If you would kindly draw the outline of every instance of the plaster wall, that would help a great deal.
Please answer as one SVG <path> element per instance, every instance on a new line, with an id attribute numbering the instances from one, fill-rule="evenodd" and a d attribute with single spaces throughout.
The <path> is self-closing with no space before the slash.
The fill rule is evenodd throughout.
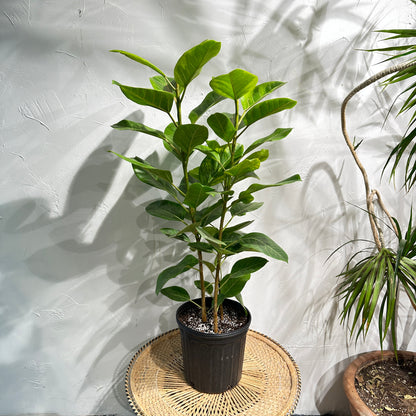
<path id="1" fill-rule="evenodd" d="M 339 107 L 344 96 L 358 83 L 381 68 L 380 57 L 357 50 L 380 45 L 375 29 L 414 26 L 415 9 L 408 0 L 271 0 L 225 0 L 218 2 L 207 0 L 73 0 L 1 0 L 0 7 L 0 414 L 53 413 L 74 416 L 85 414 L 131 414 L 122 388 L 125 366 L 140 344 L 173 327 L 176 304 L 154 294 L 154 278 L 180 250 L 158 234 L 159 224 L 144 213 L 145 204 L 160 195 L 135 180 L 128 165 L 109 154 L 107 150 L 157 159 L 160 143 L 153 137 L 113 131 L 110 125 L 128 116 L 158 129 L 164 123 L 150 111 L 139 110 L 111 84 L 112 78 L 129 85 L 143 86 L 154 73 L 108 51 L 112 48 L 135 52 L 169 72 L 182 52 L 207 38 L 222 41 L 222 50 L 191 87 L 197 105 L 207 90 L 208 73 L 221 74 L 238 67 L 257 73 L 261 81 L 280 80 L 288 82 L 279 92 L 299 102 L 293 111 L 277 116 L 263 128 L 266 134 L 277 125 L 295 128 L 288 138 L 270 148 L 271 156 L 263 171 L 264 184 L 299 173 L 304 181 L 258 195 L 266 205 L 252 216 L 261 220 L 256 228 L 271 235 L 289 254 L 289 264 L 270 261 L 263 272 L 249 280 L 244 299 L 253 314 L 252 328 L 269 335 L 283 345 L 296 359 L 302 373 L 302 395 L 296 412 L 307 414 L 333 412 L 344 415 L 348 409 L 341 388 L 342 371 L 357 353 L 378 347 L 376 332 L 369 335 L 366 342 L 348 343 L 347 332 L 336 320 L 339 309 L 333 297 L 336 278 L 349 251 L 345 249 L 326 261 L 331 252 L 349 239 L 369 236 L 365 214 L 354 205 L 364 206 L 362 181 L 344 145 L 339 126 Z M 384 130 L 380 127 L 395 89 L 383 94 L 380 89 L 364 92 L 350 104 L 350 128 L 355 136 L 366 139 L 360 150 L 373 184 L 382 190 L 387 205 L 398 219 L 405 219 L 413 199 L 378 176 L 386 153 L 406 122 L 392 117 Z M 404 305 L 400 311 L 400 324 L 406 335 L 400 340 L 401 348 L 416 349 L 415 318 Z"/>

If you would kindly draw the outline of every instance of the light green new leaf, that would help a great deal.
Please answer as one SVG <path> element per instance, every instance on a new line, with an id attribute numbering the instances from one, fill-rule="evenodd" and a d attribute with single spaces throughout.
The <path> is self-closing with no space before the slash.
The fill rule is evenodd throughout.
<path id="1" fill-rule="evenodd" d="M 156 66 L 150 62 L 145 59 L 138 56 L 129 52 L 124 51 L 120 50 L 112 50 L 109 52 L 116 52 L 121 54 L 135 61 L 152 69 L 164 77 L 166 77 L 162 70 L 161 70 Z"/>
<path id="2" fill-rule="evenodd" d="M 244 121 L 248 127 L 249 126 L 261 119 L 269 116 L 276 113 L 292 108 L 296 105 L 296 101 L 292 100 L 288 98 L 276 98 L 265 101 L 259 103 L 252 107 L 246 114 L 244 118 Z"/>
<path id="3" fill-rule="evenodd" d="M 165 136 L 163 132 L 162 131 L 151 128 L 141 123 L 128 120 L 121 120 L 121 121 L 111 126 L 112 128 L 122 130 L 130 130 L 139 132 L 143 133 L 165 140 Z"/>
<path id="4" fill-rule="evenodd" d="M 215 91 L 210 91 L 205 97 L 201 103 L 191 111 L 189 115 L 189 119 L 191 123 L 195 123 L 208 109 L 225 99 L 225 97 L 216 93 Z"/>
<path id="5" fill-rule="evenodd" d="M 246 159 L 229 169 L 225 171 L 226 174 L 237 178 L 255 170 L 257 170 L 260 166 L 260 160 L 258 159 Z"/>
<path id="6" fill-rule="evenodd" d="M 269 150 L 267 149 L 262 149 L 258 151 L 253 153 L 247 157 L 248 160 L 255 159 L 257 159 L 261 161 L 259 162 L 263 162 L 268 159 L 269 155 Z"/>
<path id="7" fill-rule="evenodd" d="M 167 79 L 163 76 L 154 76 L 149 79 L 149 80 L 151 84 L 154 89 L 160 91 L 164 91 L 172 93 L 176 93 L 174 88 L 176 84 L 175 80 L 173 78 L 169 78 Z"/>
<path id="8" fill-rule="evenodd" d="M 249 93 L 254 89 L 256 85 L 258 80 L 257 76 L 241 69 L 235 69 L 229 73 L 212 78 L 210 85 L 213 90 L 218 94 L 230 99 L 236 100 Z"/>
<path id="9" fill-rule="evenodd" d="M 164 270 L 160 273 L 157 279 L 156 288 L 156 294 L 159 294 L 161 290 L 169 280 L 187 271 L 196 265 L 198 262 L 197 258 L 191 255 L 188 255 L 182 259 L 179 263 Z"/>
<path id="10" fill-rule="evenodd" d="M 242 203 L 244 202 L 238 201 L 240 202 L 233 203 L 230 209 L 230 212 L 232 216 L 242 216 L 249 212 L 254 211 L 260 208 L 263 204 L 262 202 Z"/>
<path id="11" fill-rule="evenodd" d="M 204 143 L 208 137 L 208 130 L 205 126 L 193 124 L 184 124 L 178 126 L 174 133 L 173 140 L 174 144 L 188 157 L 193 151 L 195 147 Z"/>
<path id="12" fill-rule="evenodd" d="M 217 55 L 221 47 L 221 43 L 213 40 L 206 40 L 187 51 L 180 57 L 175 66 L 174 71 L 174 77 L 177 83 L 184 88 L 196 77 L 199 75 L 203 66 L 211 59 Z"/>
<path id="13" fill-rule="evenodd" d="M 267 142 L 271 142 L 283 139 L 284 138 L 292 131 L 292 128 L 278 128 L 271 134 L 263 138 L 259 139 L 254 142 L 245 150 L 244 154 L 248 154 L 249 153 L 261 145 Z"/>
<path id="14" fill-rule="evenodd" d="M 170 287 L 162 288 L 161 293 L 172 300 L 180 302 L 186 302 L 190 300 L 191 300 L 191 298 L 189 294 L 184 288 L 176 286 L 172 286 Z"/>
<path id="15" fill-rule="evenodd" d="M 221 163 L 221 160 L 220 155 L 216 149 L 212 149 L 210 146 L 202 145 L 198 145 L 200 146 L 196 146 L 195 150 L 196 149 L 208 156 L 213 160 L 218 163 Z"/>
<path id="16" fill-rule="evenodd" d="M 146 210 L 149 214 L 163 219 L 175 221 L 180 221 L 184 219 L 187 215 L 187 211 L 179 204 L 172 201 L 166 200 L 158 200 L 149 204 L 146 208 Z"/>
<path id="17" fill-rule="evenodd" d="M 235 135 L 236 131 L 231 121 L 227 115 L 220 113 L 215 113 L 208 117 L 207 121 L 209 125 L 218 137 L 222 139 L 227 142 L 231 141 Z"/>
<path id="18" fill-rule="evenodd" d="M 277 183 L 265 185 L 263 184 L 259 184 L 255 183 L 250 185 L 247 189 L 247 190 L 240 192 L 239 196 L 239 200 L 243 201 L 248 200 L 250 195 L 255 192 L 268 188 L 281 186 L 293 183 L 301 180 L 300 176 L 297 174 L 278 182 Z"/>
<path id="19" fill-rule="evenodd" d="M 123 85 L 113 80 L 113 84 L 119 86 L 124 95 L 129 99 L 134 102 L 141 105 L 148 106 L 152 107 L 167 113 L 171 111 L 174 100 L 174 95 L 171 93 L 163 91 L 159 91 L 152 89 L 132 87 Z"/>
<path id="20" fill-rule="evenodd" d="M 268 256 L 281 261 L 288 262 L 288 257 L 284 250 L 278 245 L 274 241 L 264 234 L 254 232 L 242 236 L 238 242 L 240 246 L 239 251 L 253 251 L 260 252 Z"/>
<path id="21" fill-rule="evenodd" d="M 247 94 L 241 98 L 241 103 L 244 110 L 246 110 L 261 100 L 266 96 L 282 86 L 286 82 L 275 81 L 271 81 L 260 84 L 255 87 L 253 91 Z"/>
<path id="22" fill-rule="evenodd" d="M 184 203 L 190 207 L 194 208 L 198 207 L 201 203 L 205 201 L 209 195 L 214 195 L 217 193 L 214 189 L 197 182 L 190 185 L 190 186 L 185 196 Z"/>

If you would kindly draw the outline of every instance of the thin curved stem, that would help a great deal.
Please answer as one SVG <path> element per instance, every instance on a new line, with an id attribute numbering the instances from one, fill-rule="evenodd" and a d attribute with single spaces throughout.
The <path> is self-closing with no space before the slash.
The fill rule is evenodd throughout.
<path id="1" fill-rule="evenodd" d="M 396 73 L 413 66 L 416 66 L 416 62 L 412 61 L 392 66 L 375 74 L 354 88 L 345 98 L 341 106 L 341 122 L 342 132 L 347 145 L 362 175 L 364 183 L 366 195 L 366 202 L 369 219 L 374 241 L 379 251 L 383 248 L 384 244 L 382 240 L 382 235 L 377 224 L 374 208 L 373 198 L 376 194 L 380 203 L 380 207 L 389 219 L 389 220 L 393 225 L 394 222 L 391 216 L 381 201 L 380 195 L 377 190 L 371 190 L 367 173 L 363 165 L 358 157 L 357 153 L 349 137 L 346 127 L 346 106 L 353 96 L 363 89 L 384 77 L 391 74 Z M 397 236 L 397 230 L 395 224 L 393 228 Z"/>

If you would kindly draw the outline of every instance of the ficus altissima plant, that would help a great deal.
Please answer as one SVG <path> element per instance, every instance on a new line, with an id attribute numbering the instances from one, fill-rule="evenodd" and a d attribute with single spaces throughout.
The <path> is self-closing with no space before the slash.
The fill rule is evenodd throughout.
<path id="1" fill-rule="evenodd" d="M 365 188 L 366 208 L 371 229 L 373 244 L 367 249 L 353 254 L 340 276 L 341 280 L 336 293 L 344 301 L 340 320 L 347 323 L 352 317 L 351 334 L 356 332 L 357 338 L 361 334 L 366 335 L 374 318 L 378 321 L 380 345 L 383 349 L 383 342 L 390 331 L 393 348 L 397 352 L 397 312 L 399 291 L 403 290 L 408 297 L 412 306 L 416 310 L 416 232 L 411 212 L 404 234 L 395 218 L 391 216 L 383 202 L 379 191 L 371 188 L 366 170 L 358 156 L 358 146 L 351 141 L 346 128 L 346 107 L 351 98 L 361 90 L 384 78 L 389 76 L 384 85 L 407 81 L 416 75 L 416 61 L 413 57 L 416 50 L 416 45 L 410 44 L 370 50 L 374 51 L 392 52 L 396 54 L 387 59 L 408 58 L 376 74 L 359 85 L 350 92 L 342 104 L 341 111 L 342 130 L 345 141 L 363 178 Z M 409 124 L 409 129 L 388 157 L 386 164 L 394 158 L 392 177 L 400 160 L 405 157 L 405 152 L 410 146 L 416 135 L 414 124 L 416 120 L 416 113 L 412 114 Z M 416 169 L 414 161 L 416 146 L 414 143 L 407 157 L 404 185 L 408 190 L 415 184 Z M 413 80 L 410 84 L 405 84 L 399 96 L 407 95 L 398 114 L 412 109 L 416 104 L 416 85 Z M 390 30 L 381 32 L 393 34 L 392 39 L 408 39 L 416 37 L 416 30 Z M 395 237 L 395 247 L 387 247 L 383 233 L 389 228 Z M 375 213 L 377 206 L 382 218 Z"/>
<path id="2" fill-rule="evenodd" d="M 255 201 L 253 194 L 264 189 L 289 184 L 300 180 L 299 174 L 270 184 L 258 183 L 257 171 L 269 155 L 269 150 L 262 146 L 282 139 L 290 133 L 291 128 L 277 128 L 264 138 L 248 139 L 243 145 L 242 137 L 251 126 L 265 118 L 294 107 L 296 102 L 288 98 L 265 98 L 285 83 L 277 81 L 258 83 L 258 76 L 241 69 L 236 69 L 226 74 L 213 77 L 209 84 L 211 89 L 199 105 L 190 112 L 187 118 L 183 115 L 186 91 L 189 85 L 199 74 L 204 65 L 219 53 L 221 44 L 213 40 L 206 40 L 187 51 L 178 59 L 171 77 L 149 61 L 131 53 L 119 50 L 113 50 L 151 69 L 157 74 L 150 79 L 151 88 L 132 87 L 113 81 L 126 97 L 139 105 L 151 107 L 168 115 L 170 122 L 161 130 L 125 119 L 112 126 L 116 129 L 131 130 L 152 136 L 160 140 L 165 150 L 173 155 L 179 162 L 182 171 L 178 178 L 169 170 L 153 165 L 139 156 L 131 157 L 115 154 L 131 164 L 138 179 L 148 185 L 165 191 L 166 198 L 151 202 L 145 209 L 149 214 L 176 224 L 171 227 L 162 228 L 161 232 L 167 236 L 181 241 L 188 246 L 188 253 L 177 263 L 162 271 L 157 278 L 156 291 L 176 301 L 192 301 L 188 290 L 177 282 L 188 270 L 195 270 L 197 277 L 194 283 L 201 293 L 201 315 L 203 321 L 207 321 L 206 296 L 213 296 L 214 331 L 218 332 L 218 311 L 225 298 L 235 297 L 241 301 L 241 292 L 252 273 L 261 269 L 268 262 L 264 257 L 256 256 L 245 257 L 235 261 L 227 273 L 223 274 L 223 267 L 228 258 L 243 252 L 258 252 L 274 259 L 287 262 L 288 257 L 284 250 L 264 233 L 242 231 L 253 222 L 239 220 L 246 214 L 260 208 L 263 203 Z M 228 112 L 214 112 L 214 106 L 221 102 L 229 107 Z"/>

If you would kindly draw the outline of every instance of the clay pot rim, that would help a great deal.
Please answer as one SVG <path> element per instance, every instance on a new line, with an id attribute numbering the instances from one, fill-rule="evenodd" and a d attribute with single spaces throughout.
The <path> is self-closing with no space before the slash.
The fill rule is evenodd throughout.
<path id="1" fill-rule="evenodd" d="M 355 388 L 355 377 L 358 372 L 364 368 L 377 362 L 390 359 L 395 357 L 394 351 L 389 350 L 385 351 L 377 350 L 361 354 L 349 364 L 344 373 L 343 380 L 343 384 L 344 390 L 350 404 L 353 403 L 360 416 L 376 416 L 376 413 L 372 412 L 362 400 Z M 397 353 L 399 358 L 416 361 L 416 352 L 398 350 Z"/>

